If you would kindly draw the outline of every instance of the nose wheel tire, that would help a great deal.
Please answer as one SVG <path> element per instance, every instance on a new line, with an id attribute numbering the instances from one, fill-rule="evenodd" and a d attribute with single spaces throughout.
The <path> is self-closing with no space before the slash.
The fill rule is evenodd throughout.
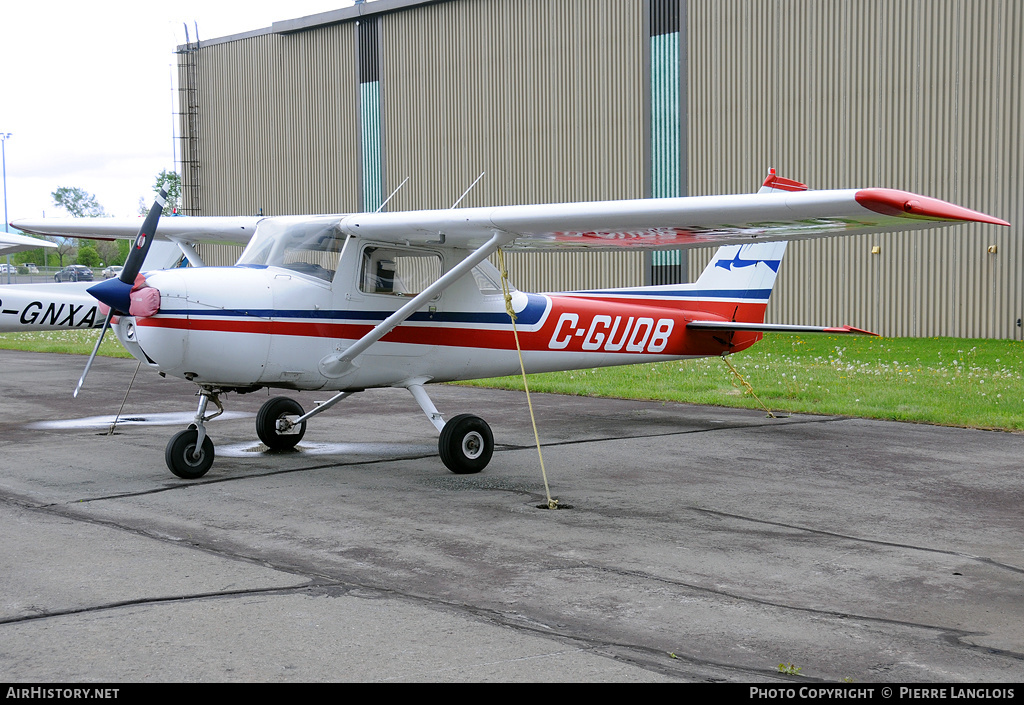
<path id="1" fill-rule="evenodd" d="M 481 418 L 468 414 L 463 414 L 454 417 L 447 422 L 440 433 L 439 444 L 439 456 L 448 469 L 457 474 L 469 474 L 481 472 L 490 461 L 493 451 L 493 435 L 487 423 Z"/>
<path id="2" fill-rule="evenodd" d="M 195 454 L 198 436 L 198 431 L 194 429 L 188 429 L 178 433 L 172 437 L 165 450 L 165 460 L 168 467 L 174 475 L 184 479 L 197 479 L 205 475 L 212 465 L 214 460 L 214 446 L 209 437 L 205 437 L 198 455 Z"/>
<path id="3" fill-rule="evenodd" d="M 297 402 L 289 398 L 279 397 L 271 399 L 263 404 L 257 415 L 256 422 L 257 435 L 264 444 L 272 450 L 290 449 L 297 445 L 304 435 L 306 428 L 306 421 L 286 431 L 280 431 L 277 422 L 287 416 L 301 416 L 304 412 L 302 406 Z"/>

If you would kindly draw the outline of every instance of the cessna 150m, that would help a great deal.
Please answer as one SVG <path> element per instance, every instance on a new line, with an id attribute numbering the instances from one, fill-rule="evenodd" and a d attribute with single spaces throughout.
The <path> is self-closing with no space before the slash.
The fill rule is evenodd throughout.
<path id="1" fill-rule="evenodd" d="M 547 294 L 510 293 L 525 371 L 529 373 L 724 355 L 750 347 L 768 330 L 857 332 L 853 329 L 764 324 L 765 309 L 788 240 L 927 228 L 969 221 L 1005 225 L 1006 221 L 934 199 L 889 189 L 807 191 L 803 184 L 778 177 L 772 171 L 757 194 L 319 216 L 171 218 L 158 223 L 162 198 L 145 221 L 121 276 L 88 289 L 109 307 L 103 329 L 111 325 L 122 344 L 151 370 L 198 384 L 199 403 L 193 424 L 170 439 L 164 458 L 172 472 L 183 479 L 203 477 L 215 458 L 205 423 L 222 412 L 222 395 L 268 388 L 336 391 L 332 398 L 308 412 L 292 399 L 276 396 L 265 403 L 256 417 L 257 436 L 271 449 L 292 448 L 303 438 L 307 421 L 353 393 L 376 387 L 407 388 L 438 432 L 440 459 L 455 473 L 479 473 L 491 459 L 494 438 L 485 420 L 465 413 L 446 420 L 429 399 L 426 384 L 514 374 L 521 365 L 499 273 L 486 259 L 500 248 L 551 249 L 687 248 L 723 244 L 696 283 Z M 14 225 L 27 232 L 77 237 L 131 237 L 139 221 L 20 221 Z M 153 236 L 175 241 L 194 268 L 138 273 Z M 190 241 L 249 242 L 235 267 L 205 267 Z M 221 411 L 206 413 L 210 401 Z"/>

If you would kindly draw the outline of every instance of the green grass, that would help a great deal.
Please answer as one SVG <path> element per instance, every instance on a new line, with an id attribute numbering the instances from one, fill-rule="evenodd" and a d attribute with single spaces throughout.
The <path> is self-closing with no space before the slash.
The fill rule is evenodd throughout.
<path id="1" fill-rule="evenodd" d="M 850 336 L 772 334 L 748 350 L 728 358 L 772 410 L 861 417 L 1010 430 L 1024 430 L 1024 343 L 1018 341 L 942 338 L 921 339 Z M 761 408 L 718 358 L 531 375 L 531 391 L 590 396 L 672 401 L 749 408 Z M 0 348 L 76 354 L 90 354 L 99 331 L 0 334 Z M 472 386 L 523 389 L 519 376 L 466 382 Z M 100 353 L 105 356 L 130 357 L 113 335 L 107 335 Z"/>
<path id="2" fill-rule="evenodd" d="M 728 358 L 771 410 L 839 415 L 997 429 L 1024 430 L 1024 343 L 1017 341 L 944 338 L 924 339 L 772 334 L 750 349 Z M 592 396 L 672 401 L 760 409 L 722 360 L 714 358 L 531 375 L 529 382 L 531 391 Z M 519 376 L 465 383 L 476 386 L 523 389 Z"/>
<path id="3" fill-rule="evenodd" d="M 87 355 L 91 353 L 99 334 L 98 328 L 88 330 L 64 330 L 40 332 L 0 334 L 0 349 L 22 350 L 27 351 Z M 123 347 L 112 332 L 108 332 L 98 354 L 103 356 L 129 358 L 132 357 Z"/>

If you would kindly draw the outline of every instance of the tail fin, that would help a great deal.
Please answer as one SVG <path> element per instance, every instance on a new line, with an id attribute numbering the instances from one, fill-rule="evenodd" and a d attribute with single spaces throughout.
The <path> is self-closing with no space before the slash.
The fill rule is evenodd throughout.
<path id="1" fill-rule="evenodd" d="M 745 298 L 762 298 L 766 301 L 774 285 L 788 242 L 782 242 L 756 243 L 745 245 L 735 245 L 720 247 L 695 283 L 694 287 L 709 293 L 716 292 L 729 296 L 741 296 Z"/>
<path id="2" fill-rule="evenodd" d="M 642 303 L 646 305 L 687 309 L 698 316 L 697 324 L 706 320 L 721 323 L 734 322 L 763 324 L 767 303 L 776 279 L 787 244 L 783 241 L 724 246 L 719 248 L 696 282 L 635 288 L 604 289 L 587 291 L 563 292 L 570 295 Z M 759 192 L 770 198 L 772 193 L 808 189 L 802 183 L 780 177 L 771 169 Z"/>
<path id="3" fill-rule="evenodd" d="M 688 309 L 703 321 L 706 313 L 711 319 L 720 321 L 763 322 L 768 300 L 776 279 L 787 242 L 771 242 L 720 247 L 696 282 L 644 287 L 632 287 L 566 292 L 561 295 L 635 303 L 651 306 Z"/>
<path id="4" fill-rule="evenodd" d="M 876 335 L 868 331 L 848 326 L 829 327 L 779 324 L 765 324 L 764 319 L 767 303 L 775 282 L 786 247 L 786 241 L 721 247 L 693 286 L 704 302 L 703 310 L 712 315 L 705 318 L 698 318 L 687 323 L 687 329 L 694 330 L 717 331 L 721 334 L 742 332 L 845 333 Z M 723 310 L 723 303 L 735 307 L 730 310 Z M 747 345 L 735 344 L 736 349 L 741 349 Z M 734 345 L 729 337 L 730 346 Z"/>
<path id="5" fill-rule="evenodd" d="M 715 340 L 732 352 L 744 349 L 761 338 L 760 333 L 771 331 L 875 334 L 848 326 L 834 327 L 770 324 L 764 322 L 768 302 L 788 243 L 780 241 L 723 246 L 719 248 L 696 282 L 635 288 L 606 289 L 565 293 L 573 296 L 683 309 L 694 318 L 687 318 L 686 329 L 711 332 Z M 778 176 L 771 168 L 758 193 L 768 199 L 777 198 L 774 194 L 807 190 L 807 185 Z"/>
<path id="6" fill-rule="evenodd" d="M 787 244 L 783 242 L 774 242 L 720 247 L 695 283 L 688 285 L 704 304 L 701 308 L 718 316 L 723 316 L 734 321 L 763 322 L 766 308 L 780 268 Z"/>
<path id="7" fill-rule="evenodd" d="M 765 309 L 776 279 L 786 247 L 787 242 L 773 242 L 726 246 L 719 249 L 693 286 L 711 299 L 743 301 L 747 305 L 737 306 L 732 317 L 732 321 L 763 322 Z M 781 193 L 808 190 L 807 186 L 800 182 L 778 176 L 775 169 L 771 168 L 758 193 L 763 194 Z"/>
<path id="8" fill-rule="evenodd" d="M 767 193 L 788 192 L 805 191 L 809 189 L 807 185 L 797 181 L 777 176 L 775 168 L 770 168 L 769 173 L 758 192 L 762 194 Z"/>

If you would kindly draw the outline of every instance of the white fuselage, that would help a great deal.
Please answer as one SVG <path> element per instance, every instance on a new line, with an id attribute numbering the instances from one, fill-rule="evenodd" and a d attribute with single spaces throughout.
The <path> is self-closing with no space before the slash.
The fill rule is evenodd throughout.
<path id="1" fill-rule="evenodd" d="M 438 294 L 344 369 L 336 372 L 321 363 L 344 350 L 411 299 L 409 280 L 434 278 L 463 259 L 466 251 L 441 248 L 405 248 L 354 240 L 327 264 L 257 265 L 168 270 L 147 274 L 147 284 L 160 292 L 160 312 L 148 317 L 121 317 L 114 328 L 125 347 L 155 370 L 209 387 L 234 388 L 268 387 L 341 390 L 400 385 L 412 379 L 437 382 L 514 374 L 519 371 L 519 357 L 497 271 L 485 262 Z M 596 298 L 584 295 L 537 295 L 513 291 L 511 295 L 526 370 L 532 372 L 595 367 L 718 354 L 724 349 L 707 334 L 686 332 L 687 308 L 677 299 L 631 301 L 628 296 Z"/>

